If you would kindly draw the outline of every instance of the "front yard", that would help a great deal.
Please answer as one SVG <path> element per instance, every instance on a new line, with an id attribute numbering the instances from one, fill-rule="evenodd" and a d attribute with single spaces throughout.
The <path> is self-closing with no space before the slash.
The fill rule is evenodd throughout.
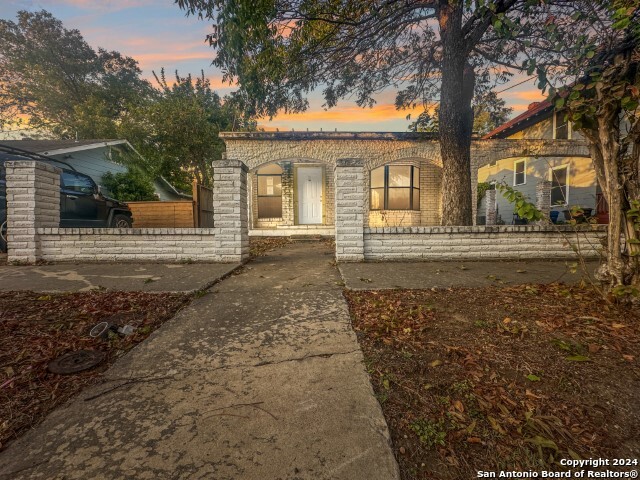
<path id="1" fill-rule="evenodd" d="M 638 458 L 640 454 L 640 370 L 637 357 L 640 352 L 640 311 L 603 303 L 591 290 L 557 284 L 494 288 L 425 290 L 345 291 L 374 388 L 391 431 L 394 450 L 404 479 L 447 479 L 476 478 L 476 471 L 518 470 L 523 471 L 559 470 L 560 458 Z"/>
<path id="2" fill-rule="evenodd" d="M 36 425 L 55 407 L 62 404 L 89 384 L 100 381 L 101 375 L 116 359 L 145 339 L 164 322 L 174 316 L 179 309 L 186 304 L 191 296 L 186 294 L 158 294 L 139 292 L 102 292 L 101 291 L 51 295 L 31 292 L 0 292 L 0 383 L 0 451 L 23 431 Z M 80 350 L 97 350 L 104 353 L 104 360 L 97 368 L 70 375 L 61 375 L 48 372 L 47 367 L 50 361 L 68 352 Z M 103 320 L 120 326 L 128 324 L 136 328 L 133 334 L 124 337 L 112 331 L 106 340 L 89 337 L 90 328 Z"/>

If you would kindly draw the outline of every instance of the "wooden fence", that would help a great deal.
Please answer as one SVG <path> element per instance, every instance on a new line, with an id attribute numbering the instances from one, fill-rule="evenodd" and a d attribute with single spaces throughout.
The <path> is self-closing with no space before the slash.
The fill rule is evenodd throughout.
<path id="1" fill-rule="evenodd" d="M 192 228 L 195 226 L 194 221 L 194 202 L 186 200 L 187 201 L 157 201 L 127 202 L 132 212 L 134 222 L 132 227 L 137 228 Z"/>
<path id="2" fill-rule="evenodd" d="M 213 191 L 211 188 L 197 184 L 194 180 L 193 187 L 193 217 L 198 227 L 205 228 L 213 228 Z"/>
<path id="3" fill-rule="evenodd" d="M 151 201 L 127 202 L 132 212 L 134 223 L 133 228 L 191 228 L 195 227 L 208 228 L 213 228 L 213 192 L 211 188 L 193 182 L 193 201 L 186 200 L 176 201 Z"/>

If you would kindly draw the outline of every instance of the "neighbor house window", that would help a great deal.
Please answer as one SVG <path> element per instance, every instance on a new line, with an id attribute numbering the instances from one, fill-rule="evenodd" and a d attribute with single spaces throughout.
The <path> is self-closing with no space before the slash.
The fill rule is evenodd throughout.
<path id="1" fill-rule="evenodd" d="M 257 187 L 258 214 L 258 218 L 282 218 L 282 168 L 276 164 L 271 164 L 261 168 L 257 171 L 258 189 Z"/>
<path id="2" fill-rule="evenodd" d="M 568 166 L 562 166 L 562 167 L 551 169 L 551 205 L 568 205 Z"/>
<path id="3" fill-rule="evenodd" d="M 514 186 L 522 185 L 526 183 L 526 170 L 525 172 L 526 164 L 525 160 L 514 161 Z"/>
<path id="4" fill-rule="evenodd" d="M 371 210 L 420 210 L 419 168 L 409 165 L 386 165 L 371 171 L 371 185 L 370 206 Z"/>
<path id="5" fill-rule="evenodd" d="M 563 112 L 556 112 L 554 118 L 554 139 L 570 139 L 570 126 L 568 120 L 565 119 L 567 113 Z"/>

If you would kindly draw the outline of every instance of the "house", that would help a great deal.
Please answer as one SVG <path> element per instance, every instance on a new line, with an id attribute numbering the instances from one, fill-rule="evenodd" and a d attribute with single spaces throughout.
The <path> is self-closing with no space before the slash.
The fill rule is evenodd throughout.
<path id="1" fill-rule="evenodd" d="M 109 172 L 114 174 L 127 172 L 127 168 L 122 162 L 123 158 L 139 156 L 139 154 L 127 140 L 119 139 L 56 140 L 44 140 L 23 139 L 19 140 L 1 140 L 0 144 L 32 153 L 40 154 L 63 162 L 73 167 L 76 171 L 88 175 L 100 186 L 103 175 Z M 156 193 L 161 201 L 168 201 L 190 199 L 192 196 L 180 193 L 167 181 L 160 176 L 153 182 Z"/>
<path id="2" fill-rule="evenodd" d="M 605 200 L 599 187 L 591 158 L 580 156 L 547 156 L 543 157 L 527 156 L 521 156 L 512 158 L 505 158 L 480 168 L 478 172 L 478 182 L 485 183 L 505 182 L 521 192 L 534 203 L 536 199 L 536 187 L 541 180 L 551 181 L 551 211 L 558 211 L 558 221 L 565 221 L 571 208 L 578 206 L 584 209 L 591 209 L 591 213 L 598 216 L 599 223 L 608 223 L 608 211 Z M 549 101 L 531 103 L 527 111 L 498 127 L 484 136 L 483 140 L 508 139 L 547 139 L 583 142 L 583 138 L 578 131 L 573 131 L 571 122 L 566 121 L 564 112 L 557 111 Z M 519 219 L 513 212 L 513 207 L 505 198 L 498 194 L 496 198 L 498 223 L 510 224 L 518 223 Z M 485 223 L 485 206 L 482 202 L 478 207 L 478 223 Z"/>
<path id="3" fill-rule="evenodd" d="M 440 226 L 442 206 L 441 183 L 443 171 L 438 134 L 418 132 L 224 132 L 219 135 L 225 141 L 227 159 L 241 161 L 248 173 L 247 187 L 249 235 L 298 235 L 302 234 L 333 235 L 340 216 L 363 216 L 362 223 L 363 228 Z M 472 140 L 471 161 L 472 190 L 475 196 L 479 168 L 491 164 L 513 163 L 513 158 L 530 151 L 560 158 L 576 156 L 589 157 L 584 142 L 555 141 L 522 138 L 510 139 Z M 358 192 L 347 199 L 336 197 L 336 180 L 341 162 L 358 164 L 357 174 L 348 180 L 358 187 Z M 353 196 L 361 197 L 363 205 L 340 211 L 339 204 Z"/>

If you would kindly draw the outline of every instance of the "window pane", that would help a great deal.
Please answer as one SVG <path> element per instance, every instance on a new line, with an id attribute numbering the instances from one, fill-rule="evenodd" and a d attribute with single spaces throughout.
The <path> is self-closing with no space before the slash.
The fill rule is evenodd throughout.
<path id="1" fill-rule="evenodd" d="M 273 174 L 278 175 L 282 174 L 282 169 L 279 165 L 275 164 L 270 164 L 268 165 L 263 167 L 259 169 L 257 173 L 261 175 L 262 174 Z"/>
<path id="2" fill-rule="evenodd" d="M 375 210 L 382 210 L 384 207 L 384 188 L 371 189 L 371 202 L 370 209 Z"/>
<path id="3" fill-rule="evenodd" d="M 411 166 L 389 166 L 389 187 L 409 187 L 411 179 Z"/>
<path id="4" fill-rule="evenodd" d="M 552 170 L 552 178 L 551 201 L 552 205 L 561 204 L 567 204 L 567 167 Z"/>
<path id="5" fill-rule="evenodd" d="M 565 112 L 557 112 L 556 115 L 556 139 L 568 139 L 568 124 L 565 118 Z"/>
<path id="6" fill-rule="evenodd" d="M 413 187 L 415 188 L 419 188 L 420 186 L 420 169 L 416 167 L 413 167 Z"/>
<path id="7" fill-rule="evenodd" d="M 281 184 L 281 176 L 272 175 L 266 176 L 258 175 L 258 195 L 280 196 L 282 191 Z"/>
<path id="8" fill-rule="evenodd" d="M 258 218 L 282 218 L 282 197 L 258 197 Z"/>
<path id="9" fill-rule="evenodd" d="M 416 189 L 413 189 L 413 210 L 420 210 L 420 190 Z"/>
<path id="10" fill-rule="evenodd" d="M 380 188 L 384 187 L 384 171 L 385 167 L 384 166 L 375 169 L 371 171 L 371 188 Z"/>
<path id="11" fill-rule="evenodd" d="M 525 163 L 524 161 L 520 161 L 515 163 L 515 170 L 514 185 L 521 185 L 525 183 Z"/>
<path id="12" fill-rule="evenodd" d="M 410 188 L 390 188 L 388 191 L 388 210 L 410 210 Z"/>

